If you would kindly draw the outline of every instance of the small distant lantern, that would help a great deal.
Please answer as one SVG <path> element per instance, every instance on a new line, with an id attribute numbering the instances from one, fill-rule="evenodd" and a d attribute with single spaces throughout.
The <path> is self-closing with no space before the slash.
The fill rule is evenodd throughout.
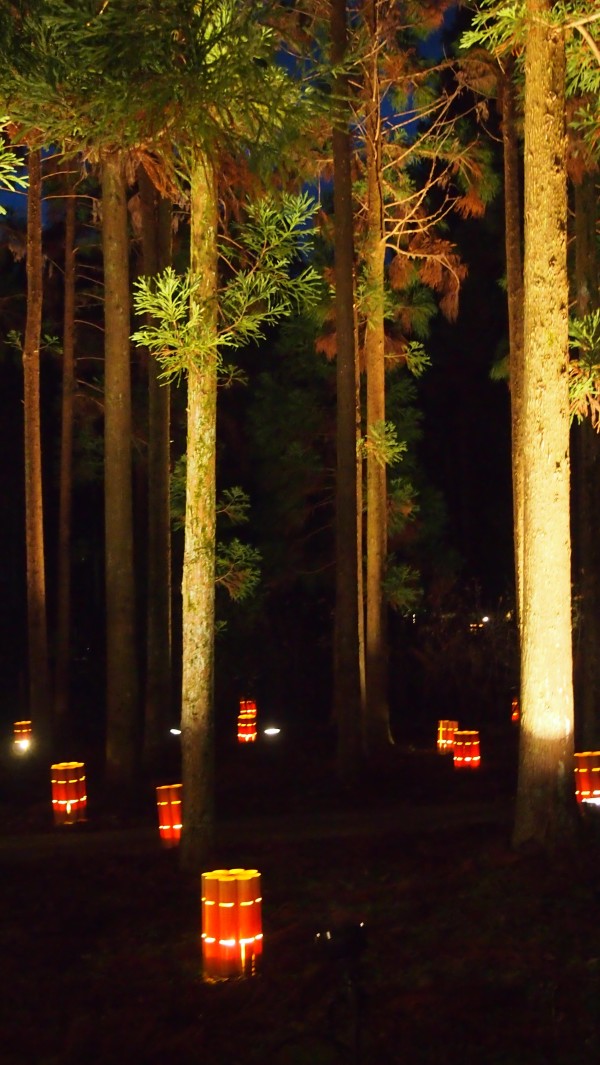
<path id="1" fill-rule="evenodd" d="M 257 709 L 255 700 L 240 700 L 239 708 L 237 737 L 239 743 L 255 742 L 257 737 Z"/>
<path id="2" fill-rule="evenodd" d="M 164 847 L 170 848 L 179 845 L 182 827 L 182 784 L 156 786 L 156 796 L 160 839 Z"/>
<path id="3" fill-rule="evenodd" d="M 26 751 L 31 747 L 32 733 L 32 724 L 30 720 L 14 721 L 14 745 L 17 751 Z"/>
<path id="4" fill-rule="evenodd" d="M 52 801 L 54 817 L 54 823 L 58 826 L 77 823 L 85 820 L 87 798 L 86 787 L 85 767 L 83 762 L 62 762 L 51 766 Z"/>
<path id="5" fill-rule="evenodd" d="M 452 750 L 454 743 L 454 736 L 459 727 L 458 721 L 452 720 L 440 720 L 438 724 L 437 747 L 438 751 L 445 751 Z"/>
<path id="6" fill-rule="evenodd" d="M 454 734 L 454 744 L 453 749 L 454 767 L 459 769 L 463 768 L 474 769 L 479 768 L 480 764 L 480 742 L 479 731 L 475 730 L 457 730 Z"/>
<path id="7" fill-rule="evenodd" d="M 574 756 L 575 784 L 575 792 L 578 803 L 600 801 L 600 751 L 576 752 Z"/>
<path id="8" fill-rule="evenodd" d="M 511 721 L 514 723 L 518 723 L 520 720 L 520 711 L 519 702 L 517 697 L 513 697 L 511 705 Z"/>
<path id="9" fill-rule="evenodd" d="M 231 869 L 202 873 L 202 940 L 203 972 L 205 980 L 217 980 L 255 975 L 258 959 L 262 953 L 261 876 L 257 870 Z"/>

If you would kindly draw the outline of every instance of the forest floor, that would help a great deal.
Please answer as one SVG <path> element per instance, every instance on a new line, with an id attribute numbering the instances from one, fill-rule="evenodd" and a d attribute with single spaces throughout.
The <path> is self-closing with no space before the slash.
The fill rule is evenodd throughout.
<path id="1" fill-rule="evenodd" d="M 114 821 L 91 804 L 86 825 L 54 830 L 38 772 L 13 759 L 0 780 L 0 1064 L 5 1065 L 325 1065 L 331 1062 L 376 1065 L 580 1065 L 600 1060 L 600 844 L 594 827 L 566 854 L 516 856 L 509 847 L 516 752 L 511 738 L 502 757 L 473 772 L 454 772 L 448 756 L 396 748 L 388 763 L 357 789 L 336 790 L 327 758 L 248 749 L 227 752 L 221 765 L 216 843 L 209 868 L 256 867 L 262 874 L 264 952 L 259 974 L 249 979 L 208 984 L 201 974 L 199 881 L 178 871 L 177 851 L 160 849 L 151 794 L 127 821 Z M 315 936 L 332 930 L 330 941 Z"/>

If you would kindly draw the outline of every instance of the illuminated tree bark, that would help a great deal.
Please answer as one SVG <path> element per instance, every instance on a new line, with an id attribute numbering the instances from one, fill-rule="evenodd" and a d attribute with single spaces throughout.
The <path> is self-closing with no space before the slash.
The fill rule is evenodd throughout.
<path id="1" fill-rule="evenodd" d="M 104 156 L 102 166 L 102 200 L 103 210 L 102 237 L 104 264 L 105 338 L 105 569 L 106 591 L 106 691 L 107 713 L 106 764 L 108 780 L 122 787 L 130 787 L 135 774 L 138 739 L 138 694 L 133 557 L 130 343 L 130 327 L 127 195 L 122 159 L 119 152 L 109 152 Z"/>
<path id="2" fill-rule="evenodd" d="M 211 844 L 213 831 L 213 788 L 214 766 L 213 732 L 214 607 L 215 585 L 216 500 L 215 474 L 217 371 L 216 354 L 203 352 L 200 358 L 188 368 L 186 509 L 182 593 L 183 654 L 182 665 L 182 775 L 185 810 L 181 842 L 181 861 L 184 868 L 197 869 Z M 216 176 L 210 159 L 198 150 L 191 174 L 190 206 L 191 212 L 191 272 L 201 282 L 194 297 L 202 307 L 206 329 L 217 328 L 218 206 Z"/>
<path id="3" fill-rule="evenodd" d="M 160 368 L 155 357 L 148 355 L 148 556 L 146 622 L 146 682 L 144 720 L 143 761 L 148 768 L 157 766 L 164 748 L 170 714 L 172 686 L 171 669 L 171 546 L 170 521 L 170 385 L 159 379 Z M 138 184 L 141 203 L 143 274 L 151 276 L 163 270 L 171 261 L 171 205 L 154 187 L 144 168 L 139 167 Z"/>
<path id="4" fill-rule="evenodd" d="M 358 534 L 357 502 L 356 415 L 356 384 L 353 273 L 353 218 L 349 113 L 346 101 L 347 85 L 343 77 L 337 76 L 334 89 L 337 97 L 333 129 L 335 268 L 335 300 L 337 347 L 336 372 L 337 391 L 336 468 L 336 570 L 334 707 L 337 729 L 337 769 L 342 780 L 356 775 L 361 759 L 361 713 L 359 659 Z M 345 55 L 347 37 L 345 0 L 333 0 L 331 7 L 331 54 L 333 63 L 340 63 Z"/>
<path id="5" fill-rule="evenodd" d="M 40 393 L 40 348 L 42 313 L 42 225 L 41 210 L 42 188 L 41 160 L 40 151 L 31 151 L 28 155 L 29 186 L 28 192 L 26 266 L 27 286 L 27 312 L 23 351 L 24 404 L 25 507 L 26 570 L 27 588 L 29 708 L 36 731 L 44 741 L 48 741 L 50 728 L 49 673 L 46 616 L 45 560 L 44 551 L 41 440 Z"/>
<path id="6" fill-rule="evenodd" d="M 62 382 L 58 545 L 56 655 L 54 704 L 57 723 L 64 722 L 69 708 L 69 683 L 71 576 L 71 523 L 73 476 L 73 429 L 75 382 L 74 344 L 75 340 L 75 271 L 76 254 L 75 241 L 75 220 L 76 197 L 67 184 L 65 216 L 64 287 Z"/>
<path id="7" fill-rule="evenodd" d="M 573 714 L 569 500 L 569 404 L 567 370 L 568 346 L 568 296 L 566 250 L 567 207 L 566 192 L 564 87 L 565 61 L 563 32 L 550 23 L 551 0 L 529 0 L 525 76 L 524 425 L 523 438 L 525 551 L 524 555 L 521 672 L 522 711 L 514 843 L 551 847 L 570 834 L 575 823 L 573 771 Z"/>
<path id="8" fill-rule="evenodd" d="M 366 378 L 366 534 L 365 538 L 366 572 L 365 588 L 366 604 L 365 639 L 366 706 L 365 737 L 368 752 L 372 754 L 390 744 L 388 693 L 386 604 L 384 594 L 384 581 L 387 552 L 387 486 L 386 467 L 377 448 L 369 447 L 369 434 L 372 427 L 381 427 L 385 420 L 385 359 L 384 298 L 385 243 L 382 171 L 381 104 L 378 71 L 380 42 L 378 28 L 378 0 L 369 0 L 364 11 L 369 30 L 371 53 L 364 64 L 366 109 L 365 128 L 365 158 L 367 182 L 367 208 L 366 233 L 363 254 L 366 294 L 366 321 L 364 347 Z"/>

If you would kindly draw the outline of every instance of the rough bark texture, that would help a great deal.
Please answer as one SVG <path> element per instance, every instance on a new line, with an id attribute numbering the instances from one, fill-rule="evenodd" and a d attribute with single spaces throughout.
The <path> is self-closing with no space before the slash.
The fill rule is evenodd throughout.
<path id="1" fill-rule="evenodd" d="M 334 180 L 335 298 L 337 349 L 336 376 L 337 391 L 336 542 L 336 582 L 334 671 L 334 708 L 337 730 L 337 769 L 340 777 L 346 781 L 356 775 L 361 761 L 361 745 L 358 602 L 356 417 L 356 387 L 353 274 L 353 221 L 351 163 L 351 141 L 348 124 L 349 116 L 345 98 L 347 87 L 344 77 L 336 79 L 337 104 L 334 115 L 333 136 Z M 346 6 L 344 0 L 333 0 L 331 7 L 331 54 L 333 63 L 342 62 L 346 49 Z"/>
<path id="2" fill-rule="evenodd" d="M 106 767 L 108 781 L 122 790 L 132 785 L 135 773 L 139 731 L 133 556 L 130 337 L 128 226 L 126 187 L 120 154 L 116 152 L 105 155 L 102 167 L 102 198 L 103 212 L 102 233 L 105 297 L 105 540 L 107 732 L 106 741 Z"/>
<path id="3" fill-rule="evenodd" d="M 520 201 L 519 150 L 516 122 L 516 95 L 513 77 L 513 62 L 509 61 L 503 75 L 501 85 L 505 220 L 505 244 L 508 302 L 509 338 L 509 377 L 511 408 L 512 472 L 515 588 L 515 597 L 518 625 L 522 616 L 523 556 L 524 552 L 523 533 L 523 449 L 522 444 L 523 412 L 523 268 L 521 248 L 522 234 Z"/>
<path id="4" fill-rule="evenodd" d="M 40 395 L 40 348 L 43 294 L 42 289 L 42 230 L 41 207 L 42 184 L 40 152 L 33 151 L 28 154 L 28 168 L 29 176 L 26 249 L 27 311 L 23 351 L 24 399 L 25 516 L 28 646 L 29 711 L 38 740 L 48 742 L 50 729 L 49 709 L 50 703 L 47 634 L 42 482 Z"/>
<path id="5" fill-rule="evenodd" d="M 212 843 L 214 811 L 213 786 L 214 771 L 213 704 L 216 503 L 215 479 L 217 368 L 215 352 L 200 351 L 196 362 L 188 368 L 187 454 L 185 529 L 182 593 L 183 658 L 182 669 L 182 732 L 184 812 L 180 862 L 185 869 L 198 869 Z M 195 297 L 203 307 L 207 331 L 216 330 L 218 201 L 215 171 L 209 158 L 198 153 L 191 177 L 191 271 L 201 282 Z"/>
<path id="6" fill-rule="evenodd" d="M 71 524 L 73 469 L 73 426 L 75 383 L 75 363 L 74 354 L 75 332 L 75 264 L 76 260 L 75 237 L 75 218 L 76 198 L 67 187 L 65 215 L 63 346 L 62 373 L 61 426 L 58 540 L 56 653 L 54 706 L 57 723 L 64 722 L 69 709 L 69 687 L 71 576 Z"/>
<path id="7" fill-rule="evenodd" d="M 367 209 L 365 242 L 363 256 L 367 305 L 364 348 L 366 375 L 366 431 L 367 443 L 372 426 L 381 426 L 385 419 L 385 365 L 384 286 L 385 250 L 382 185 L 381 180 L 381 106 L 378 72 L 379 55 L 378 14 L 378 0 L 369 0 L 364 11 L 369 30 L 371 51 L 365 65 L 366 124 L 365 148 L 367 179 Z M 375 449 L 367 447 L 366 468 L 366 579 L 365 583 L 366 601 L 365 648 L 366 670 L 366 709 L 365 736 L 367 751 L 372 755 L 389 745 L 391 739 L 389 726 L 386 606 L 383 588 L 387 554 L 387 484 L 386 469 Z"/>
<path id="8" fill-rule="evenodd" d="M 573 716 L 569 502 L 569 405 L 567 371 L 568 343 L 568 296 L 566 250 L 567 203 L 566 198 L 564 97 L 565 54 L 563 34 L 548 23 L 549 0 L 530 0 L 525 75 L 525 203 L 524 428 L 523 435 L 525 552 L 524 556 L 521 675 L 522 711 L 514 843 L 553 847 L 569 835 L 575 824 L 573 769 Z"/>
<path id="9" fill-rule="evenodd" d="M 146 681 L 144 723 L 143 758 L 146 768 L 156 768 L 168 734 L 172 688 L 171 683 L 171 541 L 170 518 L 170 386 L 159 379 L 160 366 L 151 355 L 148 360 L 148 556 L 146 623 Z M 142 239 L 143 273 L 149 277 L 165 269 L 171 259 L 171 205 L 154 187 L 144 169 L 140 167 L 138 177 L 142 216 Z"/>
<path id="10" fill-rule="evenodd" d="M 576 508 L 573 522 L 575 547 L 574 582 L 579 594 L 577 617 L 577 641 L 575 650 L 576 712 L 578 749 L 597 749 L 600 737 L 600 543 L 598 532 L 600 525 L 600 437 L 587 419 L 573 429 L 574 453 L 574 493 Z M 599 306 L 598 284 L 597 221 L 598 216 L 596 183 L 593 175 L 586 175 L 575 189 L 575 304 L 577 315 L 589 314 Z"/>

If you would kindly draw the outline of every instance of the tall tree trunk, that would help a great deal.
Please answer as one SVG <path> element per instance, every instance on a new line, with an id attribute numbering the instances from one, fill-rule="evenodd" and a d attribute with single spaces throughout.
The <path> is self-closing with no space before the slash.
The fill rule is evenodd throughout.
<path id="1" fill-rule="evenodd" d="M 28 169 L 29 175 L 26 249 L 27 311 L 23 352 L 24 396 L 25 511 L 28 647 L 29 710 L 38 739 L 45 744 L 50 740 L 50 696 L 46 609 L 45 568 L 43 522 L 40 392 L 40 349 L 43 295 L 42 222 L 41 210 L 42 198 L 41 156 L 38 150 L 28 153 Z"/>
<path id="2" fill-rule="evenodd" d="M 210 353 L 188 367 L 186 509 L 182 593 L 183 658 L 182 669 L 182 733 L 184 814 L 181 847 L 181 864 L 186 869 L 198 869 L 212 842 L 214 810 L 214 729 L 213 712 L 216 509 L 216 419 L 217 373 L 216 354 Z M 218 252 L 217 247 L 218 205 L 216 176 L 210 159 L 198 151 L 191 175 L 191 272 L 200 282 L 194 298 L 201 307 L 206 330 L 216 330 Z"/>
<path id="3" fill-rule="evenodd" d="M 573 429 L 575 449 L 574 465 L 577 506 L 574 523 L 576 542 L 576 582 L 579 592 L 577 666 L 576 671 L 576 718 L 579 738 L 584 749 L 596 749 L 600 740 L 600 616 L 600 550 L 598 536 L 600 517 L 600 437 L 587 419 Z M 599 307 L 598 282 L 597 223 L 598 216 L 596 183 L 593 175 L 587 174 L 575 188 L 575 297 L 577 313 L 582 316 Z"/>
<path id="4" fill-rule="evenodd" d="M 128 232 L 127 191 L 122 158 L 120 152 L 110 152 L 104 158 L 102 168 L 103 242 L 105 301 L 105 533 L 107 721 L 106 749 L 107 777 L 109 782 L 126 789 L 132 786 L 136 770 L 139 732 L 133 546 L 131 376 L 130 363 L 129 248 Z"/>
<path id="5" fill-rule="evenodd" d="M 351 162 L 351 142 L 346 78 L 338 75 L 334 84 L 335 101 L 333 127 L 335 277 L 335 303 L 337 346 L 336 374 L 337 396 L 336 448 L 336 581 L 334 646 L 334 708 L 337 730 L 337 770 L 341 780 L 348 780 L 357 774 L 361 759 L 361 703 L 360 698 L 358 600 L 358 564 L 356 425 L 356 381 L 354 324 L 353 262 L 354 258 Z M 342 63 L 347 45 L 346 0 L 331 0 L 331 57 L 334 64 Z"/>
<path id="6" fill-rule="evenodd" d="M 76 254 L 75 241 L 76 197 L 67 184 L 65 219 L 64 289 L 61 428 L 59 491 L 56 652 L 54 704 L 57 724 L 64 724 L 69 709 L 70 655 L 71 551 L 71 529 L 73 462 L 73 427 L 75 384 L 75 361 L 74 354 L 75 332 L 75 294 Z"/>
<path id="7" fill-rule="evenodd" d="M 144 724 L 143 759 L 146 768 L 157 768 L 164 748 L 170 715 L 171 695 L 171 540 L 170 523 L 170 386 L 159 380 L 160 367 L 151 355 L 148 359 L 148 564 L 146 622 L 146 682 Z M 142 213 L 142 239 L 143 273 L 149 277 L 161 271 L 171 262 L 171 203 L 158 193 L 144 169 L 139 167 L 138 182 Z"/>
<path id="8" fill-rule="evenodd" d="M 366 743 L 368 752 L 373 755 L 390 744 L 389 724 L 386 606 L 383 588 L 387 553 L 387 498 L 386 467 L 376 447 L 368 446 L 372 427 L 380 429 L 385 421 L 384 267 L 385 250 L 381 162 L 381 106 L 378 71 L 380 41 L 378 27 L 378 0 L 368 0 L 365 13 L 369 28 L 370 54 L 365 64 L 366 122 L 365 148 L 367 179 L 367 228 L 363 257 L 367 298 L 365 340 L 367 449 L 366 462 L 366 612 L 365 640 L 366 646 Z"/>
<path id="9" fill-rule="evenodd" d="M 573 775 L 573 708 L 569 502 L 569 404 L 567 366 L 568 350 L 568 295 L 566 249 L 567 218 L 564 97 L 565 55 L 563 32 L 550 22 L 551 0 L 527 0 L 528 24 L 525 70 L 524 430 L 523 435 L 525 553 L 524 557 L 521 673 L 522 711 L 514 843 L 553 847 L 572 832 L 576 817 Z"/>
<path id="10" fill-rule="evenodd" d="M 505 246 L 508 301 L 509 342 L 509 377 L 511 409 L 512 470 L 515 589 L 515 599 L 519 629 L 522 615 L 523 559 L 524 550 L 523 531 L 523 485 L 524 479 L 522 438 L 523 420 L 523 278 L 519 167 L 519 150 L 516 120 L 516 94 L 514 80 L 514 63 L 510 59 L 502 76 L 501 85 L 502 129 L 504 157 Z"/>

